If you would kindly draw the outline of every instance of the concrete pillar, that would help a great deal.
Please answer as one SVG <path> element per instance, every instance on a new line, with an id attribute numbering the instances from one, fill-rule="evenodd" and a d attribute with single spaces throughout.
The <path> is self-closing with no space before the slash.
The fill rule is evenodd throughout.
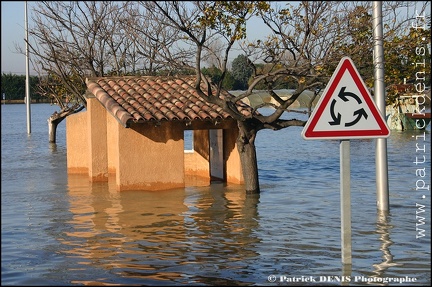
<path id="1" fill-rule="evenodd" d="M 107 131 L 106 110 L 96 98 L 87 98 L 87 105 L 88 123 L 87 121 L 88 130 L 89 162 L 89 176 L 91 181 L 108 181 L 108 165 L 107 142 Z"/>
<path id="2" fill-rule="evenodd" d="M 66 135 L 67 157 L 67 172 L 73 174 L 88 174 L 89 166 L 89 156 L 88 147 L 87 116 L 87 112 L 82 112 L 80 113 L 73 114 L 66 117 Z"/>
<path id="3" fill-rule="evenodd" d="M 224 130 L 224 155 L 226 163 L 226 181 L 229 183 L 240 184 L 244 183 L 240 158 L 238 151 L 236 142 L 238 134 L 238 130 L 237 127 L 232 127 L 232 128 Z"/>

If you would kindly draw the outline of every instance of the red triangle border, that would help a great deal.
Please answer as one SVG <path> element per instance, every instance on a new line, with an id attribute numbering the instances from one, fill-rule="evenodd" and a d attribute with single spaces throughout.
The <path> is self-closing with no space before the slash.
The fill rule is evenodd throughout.
<path id="1" fill-rule="evenodd" d="M 352 62 L 348 57 L 344 57 L 341 61 L 342 63 L 333 78 L 328 89 L 327 89 L 323 99 L 320 103 L 316 112 L 312 114 L 313 118 L 309 119 L 310 123 L 307 124 L 303 135 L 305 139 L 322 138 L 356 138 L 379 137 L 387 137 L 390 133 L 388 128 L 382 117 L 380 112 L 376 107 L 371 96 L 367 90 L 365 85 Z M 380 128 L 379 130 L 356 130 L 324 131 L 313 131 L 318 121 L 333 95 L 334 92 L 346 70 L 347 69 L 360 92 L 378 124 Z"/>

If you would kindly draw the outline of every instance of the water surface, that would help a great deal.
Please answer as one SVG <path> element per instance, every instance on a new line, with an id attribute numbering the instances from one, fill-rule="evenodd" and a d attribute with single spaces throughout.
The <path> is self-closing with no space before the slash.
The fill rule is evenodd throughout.
<path id="1" fill-rule="evenodd" d="M 426 132 L 393 132 L 387 141 L 390 197 L 390 213 L 376 212 L 375 139 L 351 140 L 352 261 L 352 265 L 341 264 L 341 243 L 339 165 L 339 140 L 320 140 L 306 141 L 301 138 L 301 128 L 295 127 L 276 132 L 264 130 L 258 134 L 257 145 L 261 191 L 260 195 L 246 195 L 241 185 L 214 184 L 207 187 L 194 187 L 158 192 L 136 191 L 117 192 L 113 181 L 106 183 L 89 183 L 86 176 L 66 175 L 65 123 L 59 124 L 57 144 L 48 144 L 47 117 L 58 108 L 47 104 L 31 105 L 32 133 L 27 135 L 25 105 L 1 105 L 2 225 L 2 285 L 240 285 L 244 286 L 263 285 L 332 285 L 339 286 L 382 285 L 399 286 L 403 285 L 430 286 L 430 190 L 417 188 L 423 179 L 430 186 L 430 126 Z M 427 162 L 415 164 L 416 158 L 424 157 Z M 424 178 L 418 174 L 419 168 L 425 172 Z M 392 281 L 409 280 L 404 285 Z"/>

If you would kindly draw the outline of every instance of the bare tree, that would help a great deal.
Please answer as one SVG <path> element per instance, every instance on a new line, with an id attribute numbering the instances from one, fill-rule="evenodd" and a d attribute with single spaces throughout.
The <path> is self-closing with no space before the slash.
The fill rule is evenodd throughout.
<path id="1" fill-rule="evenodd" d="M 37 3 L 33 10 L 33 17 L 34 27 L 28 30 L 31 40 L 29 44 L 32 63 L 41 78 L 40 93 L 48 97 L 62 109 L 54 113 L 49 119 L 49 142 L 56 142 L 56 126 L 69 115 L 80 111 L 86 107 L 85 92 L 85 78 L 89 76 L 102 76 L 110 74 L 121 75 L 128 72 L 130 62 L 134 62 L 133 55 L 133 43 L 124 36 L 120 20 L 122 19 L 123 4 L 110 1 L 103 2 L 93 1 L 60 2 L 54 1 L 42 1 Z"/>

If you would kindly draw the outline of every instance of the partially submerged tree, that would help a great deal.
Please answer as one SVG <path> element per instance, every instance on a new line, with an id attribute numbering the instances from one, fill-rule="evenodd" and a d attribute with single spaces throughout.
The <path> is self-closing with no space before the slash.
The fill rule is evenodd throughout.
<path id="1" fill-rule="evenodd" d="M 37 70 L 42 81 L 39 91 L 40 94 L 48 97 L 60 107 L 60 111 L 55 113 L 48 119 L 49 125 L 49 142 L 56 142 L 56 126 L 69 115 L 81 111 L 86 107 L 85 92 L 85 78 L 90 76 L 121 75 L 129 72 L 131 68 L 135 67 L 137 59 L 133 57 L 133 48 L 119 25 L 123 11 L 122 4 L 116 2 L 80 1 L 73 2 L 41 1 L 36 3 L 33 9 L 33 19 L 34 26 L 29 31 L 30 39 L 29 44 L 32 64 Z"/>
<path id="2" fill-rule="evenodd" d="M 48 75 L 40 77 L 40 82 L 37 88 L 37 92 L 42 96 L 50 99 L 52 104 L 53 102 L 60 107 L 60 112 L 55 111 L 48 119 L 48 134 L 50 143 L 56 143 L 56 133 L 58 125 L 69 115 L 79 112 L 85 108 L 85 101 L 82 96 L 77 97 L 66 88 L 61 79 L 57 75 L 50 72 Z M 79 87 L 82 87 L 82 82 L 80 77 L 68 76 L 66 79 L 69 85 L 77 89 L 77 95 L 79 92 Z"/>

